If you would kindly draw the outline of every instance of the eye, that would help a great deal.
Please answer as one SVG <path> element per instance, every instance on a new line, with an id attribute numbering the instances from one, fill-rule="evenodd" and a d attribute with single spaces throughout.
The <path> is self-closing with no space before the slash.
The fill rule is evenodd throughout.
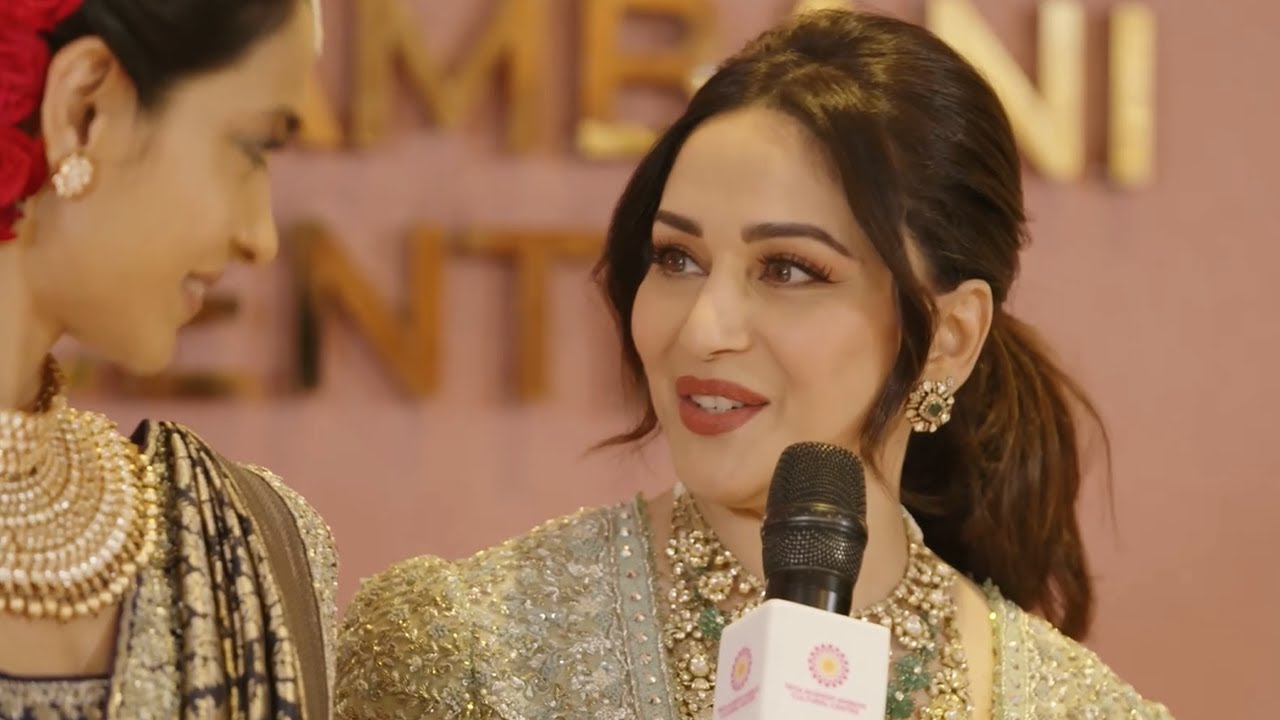
<path id="1" fill-rule="evenodd" d="M 761 259 L 762 271 L 762 279 L 771 284 L 780 285 L 803 285 L 818 282 L 825 283 L 830 281 L 831 270 L 794 255 L 784 254 L 767 256 Z"/>
<path id="2" fill-rule="evenodd" d="M 267 165 L 267 159 L 263 143 L 248 141 L 242 143 L 242 150 L 253 166 L 264 169 Z"/>
<path id="3" fill-rule="evenodd" d="M 655 246 L 653 252 L 653 264 L 659 268 L 664 274 L 675 276 L 693 274 L 702 270 L 685 249 L 672 245 L 666 246 Z"/>
<path id="4" fill-rule="evenodd" d="M 283 148 L 286 143 L 276 138 L 245 139 L 241 144 L 244 152 L 254 166 L 260 168 L 267 168 L 270 154 Z"/>

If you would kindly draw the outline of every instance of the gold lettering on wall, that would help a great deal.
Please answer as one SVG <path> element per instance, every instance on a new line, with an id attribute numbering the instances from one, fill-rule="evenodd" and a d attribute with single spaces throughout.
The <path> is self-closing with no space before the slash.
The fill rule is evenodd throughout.
<path id="1" fill-rule="evenodd" d="M 467 117 L 497 87 L 504 96 L 507 148 L 518 153 L 552 146 L 546 112 L 550 11 L 543 0 L 491 0 L 477 38 L 448 70 L 435 59 L 406 0 L 360 0 L 354 4 L 356 24 L 350 135 L 354 145 L 366 147 L 387 138 L 395 93 L 403 85 L 445 131 L 460 131 Z M 621 118 L 618 99 L 624 88 L 638 86 L 668 88 L 686 96 L 700 86 L 714 67 L 711 49 L 717 19 L 710 0 L 581 0 L 573 6 L 580 15 L 580 55 L 575 59 L 579 80 L 573 143 L 580 154 L 590 158 L 630 159 L 643 155 L 658 135 L 653 126 Z M 1035 171 L 1049 179 L 1066 182 L 1082 179 L 1085 168 L 1084 106 L 1085 14 L 1081 0 L 1046 0 L 1038 4 L 1037 61 L 1032 77 L 1020 68 L 970 0 L 925 0 L 925 24 L 975 64 L 994 86 L 1009 114 L 1021 152 Z M 1111 178 L 1122 188 L 1147 184 L 1154 172 L 1155 21 L 1152 8 L 1136 0 L 1122 0 L 1110 13 L 1107 164 Z M 333 150 L 344 146 L 343 130 L 318 78 L 311 77 L 304 107 L 304 145 Z M 674 21 L 683 31 L 680 41 L 660 50 L 620 50 L 625 24 L 639 15 Z M 857 6 L 852 0 L 795 0 L 792 13 Z"/>
<path id="2" fill-rule="evenodd" d="M 315 386 L 320 380 L 320 335 L 327 314 L 340 313 L 353 323 L 404 391 L 411 397 L 426 397 L 438 387 L 441 335 L 441 301 L 444 246 L 442 234 L 436 230 L 420 229 L 411 234 L 408 250 L 407 304 L 403 311 L 397 309 L 379 294 L 376 284 L 363 275 L 342 249 L 341 243 L 319 224 L 299 226 L 290 236 L 293 267 L 301 293 L 299 308 L 299 367 L 303 386 Z"/>
<path id="3" fill-rule="evenodd" d="M 603 240 L 600 233 L 568 230 L 471 230 L 454 237 L 437 228 L 420 227 L 411 233 L 407 247 L 408 271 L 401 299 L 388 298 L 343 249 L 348 243 L 317 222 L 295 226 L 285 234 L 292 287 L 297 297 L 294 383 L 281 387 L 250 374 L 222 369 L 173 372 L 150 378 L 138 378 L 103 364 L 80 359 L 74 363 L 76 389 L 89 392 L 116 392 L 135 396 L 181 398 L 256 397 L 268 393 L 311 390 L 323 383 L 323 335 L 329 325 L 340 320 L 351 324 L 405 397 L 427 398 L 438 389 L 441 376 L 443 279 L 449 257 L 459 255 L 492 259 L 511 265 L 516 285 L 511 311 L 516 320 L 513 342 L 514 392 L 520 400 L 544 399 L 550 392 L 551 324 L 549 291 L 552 275 L 558 263 L 588 263 L 599 257 Z M 213 296 L 191 326 L 204 326 L 236 318 L 239 308 L 235 297 Z"/>
<path id="4" fill-rule="evenodd" d="M 508 259 L 514 263 L 516 288 L 512 311 L 516 318 L 515 361 L 517 394 L 523 400 L 545 399 L 549 392 L 549 340 L 550 336 L 548 287 L 553 262 L 564 260 L 591 261 L 599 256 L 602 238 L 598 233 L 548 232 L 493 232 L 475 231 L 463 237 L 462 248 L 465 253 Z"/>
<path id="5" fill-rule="evenodd" d="M 548 31 L 545 2 L 541 0 L 503 0 L 478 41 L 468 44 L 470 54 L 463 58 L 455 74 L 449 75 L 432 57 L 423 38 L 418 33 L 419 22 L 400 0 L 359 0 L 354 3 L 357 30 L 355 44 L 356 62 L 352 132 L 356 144 L 365 148 L 385 138 L 390 121 L 397 63 L 402 65 L 412 91 L 446 129 L 456 129 L 489 88 L 495 71 L 502 66 L 508 118 L 507 140 L 512 151 L 531 151 L 543 138 L 541 103 L 547 95 L 545 77 Z"/>
<path id="6" fill-rule="evenodd" d="M 298 140 L 300 144 L 314 149 L 333 150 L 340 149 L 343 143 L 343 135 L 341 127 L 318 73 L 314 71 L 307 78 L 302 107 L 299 110 L 302 124 Z"/>
<path id="7" fill-rule="evenodd" d="M 317 385 L 321 372 L 320 332 L 338 315 L 350 321 L 405 393 L 416 398 L 431 394 L 441 382 L 442 280 L 447 255 L 454 252 L 508 261 L 514 271 L 514 384 L 519 398 L 535 400 L 548 394 L 553 351 L 548 286 L 558 262 L 593 260 L 600 251 L 600 233 L 553 230 L 471 231 L 455 239 L 436 229 L 415 230 L 408 244 L 407 291 L 389 297 L 343 252 L 344 242 L 321 226 L 309 225 L 292 232 L 299 306 L 299 357 L 303 387 Z M 541 120 L 549 67 L 547 3 L 542 0 L 489 0 L 479 36 L 448 69 L 435 61 L 405 0 L 355 0 L 352 139 L 365 146 L 387 137 L 395 93 L 406 87 L 446 131 L 461 132 L 467 116 L 497 88 L 504 96 L 509 148 L 524 153 L 548 139 Z M 590 157 L 629 158 L 641 155 L 655 138 L 654 128 L 625 120 L 617 102 L 622 88 L 644 84 L 687 93 L 708 59 L 715 18 L 709 0 L 578 0 L 573 11 L 582 13 L 581 54 L 565 72 L 581 72 L 576 147 Z M 1021 150 L 1034 171 L 1057 181 L 1078 181 L 1084 172 L 1084 12 L 1080 0 L 1049 0 L 1039 3 L 1036 69 L 1030 76 L 1017 65 L 970 0 L 924 0 L 926 25 L 978 66 L 992 83 L 1010 115 Z M 1122 0 L 1110 10 L 1108 43 L 1107 172 L 1118 187 L 1134 188 L 1151 183 L 1155 166 L 1156 21 L 1151 5 L 1134 0 Z M 177 372 L 142 380 L 94 363 L 79 377 L 92 388 L 118 390 L 134 395 L 188 397 L 252 396 L 275 390 L 262 379 L 221 368 Z M 315 148 L 342 149 L 343 127 L 318 75 L 310 77 L 303 107 L 305 144 Z M 680 41 L 659 51 L 620 51 L 624 23 L 638 14 L 676 21 L 685 31 Z M 195 325 L 234 321 L 238 312 L 233 298 L 212 298 Z M 857 5 L 847 0 L 799 0 L 792 12 Z"/>
<path id="8" fill-rule="evenodd" d="M 1039 6 L 1037 49 L 1038 91 L 969 0 L 929 0 L 926 10 L 928 27 L 962 54 L 984 74 L 1002 100 L 1020 146 L 1031 165 L 1048 178 L 1064 182 L 1080 179 L 1085 167 L 1084 111 L 1085 39 L 1085 12 L 1077 0 L 1048 0 Z"/>
<path id="9" fill-rule="evenodd" d="M 1155 100 L 1156 34 L 1154 12 L 1148 7 L 1138 2 L 1123 2 L 1112 9 L 1109 32 L 1109 77 L 1108 166 L 1110 178 L 1120 187 L 1133 188 L 1149 185 L 1153 177 L 1155 162 Z"/>
<path id="10" fill-rule="evenodd" d="M 671 88 L 685 95 L 690 91 L 700 63 L 708 59 L 714 28 L 715 12 L 707 0 L 588 0 L 580 3 L 582 55 L 579 98 L 580 108 L 575 143 L 580 153 L 591 158 L 635 157 L 644 153 L 657 135 L 650 127 L 623 122 L 618 116 L 616 102 L 620 89 L 628 84 Z M 659 52 L 625 53 L 620 50 L 623 22 L 632 14 L 677 19 L 684 31 L 682 43 Z"/>
<path id="11" fill-rule="evenodd" d="M 798 15 L 810 12 L 832 9 L 839 9 L 844 10 L 853 9 L 855 5 L 852 0 L 799 0 L 792 11 L 794 15 Z"/>

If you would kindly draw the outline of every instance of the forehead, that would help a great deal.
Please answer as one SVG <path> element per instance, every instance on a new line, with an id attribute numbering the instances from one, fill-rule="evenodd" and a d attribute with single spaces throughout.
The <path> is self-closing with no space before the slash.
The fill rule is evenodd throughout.
<path id="1" fill-rule="evenodd" d="M 272 33 L 259 38 L 232 64 L 181 84 L 175 90 L 171 105 L 185 113 L 202 113 L 210 119 L 252 112 L 267 112 L 277 107 L 296 108 L 300 103 L 306 78 L 315 60 L 316 39 L 312 11 L 309 2 L 298 2 L 290 18 Z"/>
<path id="2" fill-rule="evenodd" d="M 664 201 L 683 206 L 667 208 L 673 211 L 739 217 L 750 216 L 752 220 L 824 220 L 845 225 L 853 221 L 841 184 L 823 148 L 801 123 L 783 112 L 764 108 L 748 108 L 716 116 L 703 123 L 687 139 L 674 164 L 664 192 Z"/>

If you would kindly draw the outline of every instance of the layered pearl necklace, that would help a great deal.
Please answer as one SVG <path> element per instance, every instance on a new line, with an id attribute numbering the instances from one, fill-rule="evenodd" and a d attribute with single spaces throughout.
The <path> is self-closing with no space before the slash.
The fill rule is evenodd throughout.
<path id="1" fill-rule="evenodd" d="M 672 512 L 672 534 L 666 550 L 671 577 L 663 639 L 676 687 L 676 705 L 682 719 L 695 720 L 711 717 L 719 642 L 722 629 L 762 603 L 765 589 L 720 542 L 702 518 L 688 492 L 679 491 Z M 952 591 L 957 578 L 954 570 L 925 547 L 920 530 L 908 520 L 908 560 L 906 574 L 887 600 L 854 613 L 853 617 L 887 626 L 895 639 L 886 716 L 893 720 L 963 720 L 973 712 L 968 685 L 968 668 L 957 624 L 957 610 Z"/>
<path id="2" fill-rule="evenodd" d="M 54 360 L 47 360 L 42 394 L 32 411 L 0 411 L 0 611 L 36 619 L 48 617 L 64 621 L 95 614 L 118 603 L 155 550 L 159 509 L 156 476 L 133 443 L 119 433 L 114 423 L 102 415 L 70 409 L 62 392 L 64 380 Z"/>

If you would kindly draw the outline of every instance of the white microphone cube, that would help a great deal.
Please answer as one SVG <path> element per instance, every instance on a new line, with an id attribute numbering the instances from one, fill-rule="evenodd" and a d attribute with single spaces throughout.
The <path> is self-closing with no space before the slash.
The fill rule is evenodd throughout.
<path id="1" fill-rule="evenodd" d="M 891 657 L 890 634 L 887 627 L 783 600 L 771 599 L 723 629 L 715 687 L 715 720 L 778 720 L 784 718 L 812 720 L 880 720 L 884 719 Z"/>

